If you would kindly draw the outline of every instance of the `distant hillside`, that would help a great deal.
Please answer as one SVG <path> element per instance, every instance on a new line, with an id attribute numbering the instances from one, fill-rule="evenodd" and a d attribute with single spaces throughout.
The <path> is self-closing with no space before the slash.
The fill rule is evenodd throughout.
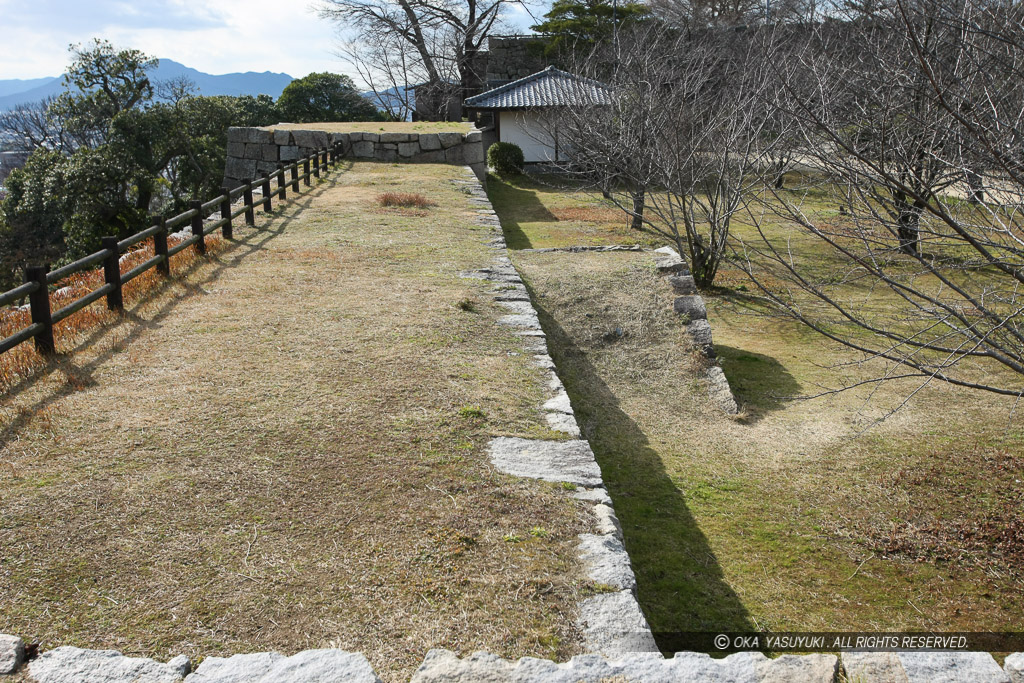
<path id="1" fill-rule="evenodd" d="M 252 72 L 217 75 L 206 74 L 169 59 L 161 59 L 158 68 L 152 72 L 153 81 L 166 81 L 184 76 L 194 82 L 202 95 L 230 95 L 234 96 L 267 94 L 275 98 L 279 97 L 284 87 L 294 79 L 287 74 L 267 72 L 260 73 Z M 59 77 L 51 79 L 36 79 L 32 81 L 0 81 L 0 110 L 8 110 L 20 104 L 35 102 L 60 93 L 63 88 L 63 79 Z"/>
<path id="2" fill-rule="evenodd" d="M 54 80 L 59 80 L 51 77 L 46 78 L 30 79 L 26 80 L 16 79 L 0 80 L 0 97 L 4 97 L 33 89 L 46 84 Z"/>

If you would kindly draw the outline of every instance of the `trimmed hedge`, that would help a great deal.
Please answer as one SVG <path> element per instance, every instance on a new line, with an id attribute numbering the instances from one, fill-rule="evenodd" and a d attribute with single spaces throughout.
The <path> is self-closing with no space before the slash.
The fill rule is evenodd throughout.
<path id="1" fill-rule="evenodd" d="M 517 144 L 506 142 L 496 142 L 489 147 L 487 153 L 487 163 L 500 175 L 516 175 L 522 173 L 525 161 L 522 149 Z"/>

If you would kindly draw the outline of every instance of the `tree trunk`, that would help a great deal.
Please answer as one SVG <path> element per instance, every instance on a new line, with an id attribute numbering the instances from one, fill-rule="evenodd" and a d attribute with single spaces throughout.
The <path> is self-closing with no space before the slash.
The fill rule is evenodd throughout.
<path id="1" fill-rule="evenodd" d="M 631 228 L 635 230 L 640 230 L 643 226 L 643 218 L 645 206 L 645 189 L 642 188 L 632 193 L 633 208 L 632 215 Z"/>
<path id="2" fill-rule="evenodd" d="M 780 172 L 777 176 L 774 185 L 775 189 L 783 189 L 785 185 L 785 172 Z"/>
<path id="3" fill-rule="evenodd" d="M 908 255 L 915 256 L 919 255 L 920 251 L 919 222 L 922 210 L 915 206 L 910 206 L 901 210 L 898 219 L 897 228 L 900 250 Z"/>

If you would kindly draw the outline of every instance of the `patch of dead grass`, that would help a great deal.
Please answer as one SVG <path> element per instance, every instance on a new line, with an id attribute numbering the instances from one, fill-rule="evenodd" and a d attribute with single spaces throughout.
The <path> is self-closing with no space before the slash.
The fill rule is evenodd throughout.
<path id="1" fill-rule="evenodd" d="M 1 460 L 11 465 L 0 469 L 0 630 L 51 646 L 76 645 L 165 658 L 182 652 L 193 657 L 275 649 L 284 652 L 330 646 L 365 652 L 385 680 L 407 680 L 430 647 L 565 659 L 580 650 L 574 610 L 581 593 L 593 589 L 579 572 L 574 546 L 590 520 L 556 487 L 497 474 L 483 451 L 492 434 L 548 435 L 540 413 L 543 379 L 514 335 L 494 323 L 505 311 L 489 302 L 487 283 L 460 279 L 458 271 L 482 267 L 492 259 L 463 196 L 449 182 L 462 171 L 446 166 L 357 164 L 254 230 L 235 230 L 241 240 L 172 284 L 164 297 L 142 301 L 31 384 L 0 402 Z M 439 203 L 427 219 L 390 214 L 364 217 L 378 185 L 391 183 L 427 193 Z M 470 296 L 480 303 L 472 314 L 456 306 Z M 466 419 L 460 408 L 477 406 L 483 418 Z M 509 533 L 526 539 L 515 545 L 502 540 Z M 547 535 L 529 535 L 539 525 Z"/>

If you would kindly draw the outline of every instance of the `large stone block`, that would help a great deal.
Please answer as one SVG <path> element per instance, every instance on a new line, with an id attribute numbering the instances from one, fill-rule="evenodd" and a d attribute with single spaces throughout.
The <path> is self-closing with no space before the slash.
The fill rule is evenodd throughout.
<path id="1" fill-rule="evenodd" d="M 277 170 L 277 162 L 264 161 L 256 162 L 256 175 L 262 178 L 262 174 L 265 172 L 269 174 Z"/>
<path id="2" fill-rule="evenodd" d="M 405 158 L 410 158 L 416 155 L 420 152 L 420 145 L 416 142 L 400 142 L 397 146 L 397 151 L 399 156 Z"/>
<path id="3" fill-rule="evenodd" d="M 579 605 L 579 624 L 584 635 L 584 641 L 587 651 L 598 653 L 611 658 L 640 652 L 657 653 L 658 650 L 649 626 L 633 594 L 627 590 L 617 592 L 600 594 L 589 598 Z M 688 680 L 681 677 L 664 680 Z"/>
<path id="4" fill-rule="evenodd" d="M 580 534 L 578 553 L 586 569 L 587 575 L 593 581 L 623 590 L 636 591 L 636 579 L 630 563 L 629 557 L 621 541 L 613 535 Z"/>
<path id="5" fill-rule="evenodd" d="M 329 145 L 329 134 L 324 131 L 314 131 L 313 136 L 315 143 L 316 148 L 321 150 L 327 148 Z"/>
<path id="6" fill-rule="evenodd" d="M 397 144 L 382 144 L 377 144 L 374 159 L 385 162 L 393 162 L 398 160 Z"/>
<path id="7" fill-rule="evenodd" d="M 421 163 L 445 163 L 445 151 L 439 149 L 434 151 L 422 152 L 414 158 L 414 161 Z"/>
<path id="8" fill-rule="evenodd" d="M 463 134 L 456 132 L 445 132 L 437 134 L 442 147 L 446 149 L 454 146 L 459 145 L 463 142 Z"/>
<path id="9" fill-rule="evenodd" d="M 387 132 L 379 134 L 379 141 L 382 143 L 394 143 L 409 142 L 411 135 L 404 133 Z"/>
<path id="10" fill-rule="evenodd" d="M 273 143 L 279 146 L 284 146 L 292 144 L 292 136 L 289 130 L 278 129 L 273 132 Z"/>
<path id="11" fill-rule="evenodd" d="M 279 147 L 280 161 L 287 162 L 302 158 L 302 155 L 298 146 L 290 145 Z"/>
<path id="12" fill-rule="evenodd" d="M 482 141 L 482 135 L 481 131 L 475 130 L 466 134 L 464 140 L 466 144 L 479 143 Z"/>
<path id="13" fill-rule="evenodd" d="M 674 301 L 673 307 L 676 314 L 687 316 L 690 321 L 705 319 L 707 318 L 706 304 L 700 295 L 688 295 L 686 296 L 677 297 Z"/>
<path id="14" fill-rule="evenodd" d="M 369 158 L 374 156 L 375 150 L 375 146 L 373 142 L 369 141 L 357 141 L 352 144 L 352 156 L 358 158 Z"/>
<path id="15" fill-rule="evenodd" d="M 208 656 L 186 680 L 187 683 L 309 683 L 313 682 L 352 683 L 381 683 L 364 655 L 333 649 L 302 651 L 288 658 L 277 652 L 236 655 L 226 658 Z"/>
<path id="16" fill-rule="evenodd" d="M 183 655 L 175 658 L 164 664 L 151 659 L 125 657 L 121 653 L 110 650 L 86 650 L 75 647 L 63 646 L 43 653 L 40 657 L 29 664 L 28 673 L 38 683 L 80 683 L 86 681 L 100 683 L 133 683 L 143 681 L 147 683 L 179 683 L 190 670 L 190 660 Z"/>
<path id="17" fill-rule="evenodd" d="M 271 131 L 258 128 L 248 128 L 245 141 L 251 144 L 269 144 L 273 142 L 273 136 Z"/>
<path id="18" fill-rule="evenodd" d="M 274 144 L 265 144 L 261 146 L 261 161 L 271 161 L 275 162 L 279 160 L 279 147 Z"/>
<path id="19" fill-rule="evenodd" d="M 552 441 L 526 439 L 510 437 L 500 437 L 492 440 L 488 447 L 490 458 L 499 471 L 518 476 L 553 482 L 568 482 L 584 486 L 601 486 L 601 473 L 588 442 L 584 440 Z"/>
<path id="20" fill-rule="evenodd" d="M 229 157 L 245 157 L 246 146 L 244 143 L 235 141 L 229 141 L 226 150 L 226 155 Z"/>
<path id="21" fill-rule="evenodd" d="M 0 634 L 0 675 L 14 674 L 24 661 L 25 651 L 24 644 L 21 638 L 10 635 Z"/>
<path id="22" fill-rule="evenodd" d="M 294 144 L 300 147 L 312 149 L 317 147 L 315 132 L 307 130 L 295 130 L 293 133 L 293 138 Z"/>
<path id="23" fill-rule="evenodd" d="M 242 127 L 229 127 L 227 133 L 227 142 L 246 142 L 248 137 L 248 128 Z"/>
<path id="24" fill-rule="evenodd" d="M 483 163 L 485 159 L 483 147 L 482 143 L 479 141 L 463 145 L 463 163 L 468 164 L 472 164 Z"/>
<path id="25" fill-rule="evenodd" d="M 464 165 L 465 161 L 464 152 L 465 145 L 458 145 L 460 146 L 451 147 L 445 150 L 445 157 L 446 163 L 460 165 Z"/>
<path id="26" fill-rule="evenodd" d="M 242 179 L 253 178 L 256 172 L 256 160 L 233 157 L 229 157 L 226 162 L 225 175 L 232 178 Z"/>
<path id="27" fill-rule="evenodd" d="M 1024 653 L 1017 653 L 1009 654 L 1004 661 L 1004 670 L 1012 683 L 1024 683 Z"/>
<path id="28" fill-rule="evenodd" d="M 910 683 L 1009 683 L 1009 677 L 995 661 L 991 655 L 985 652 L 899 652 L 897 655 Z"/>
<path id="29" fill-rule="evenodd" d="M 251 144 L 246 144 L 245 147 L 244 157 L 248 159 L 258 160 L 256 161 L 262 160 L 262 145 L 253 143 Z"/>
<path id="30" fill-rule="evenodd" d="M 442 147 L 438 134 L 421 134 L 419 137 L 419 143 L 421 150 L 426 151 L 440 150 Z"/>

